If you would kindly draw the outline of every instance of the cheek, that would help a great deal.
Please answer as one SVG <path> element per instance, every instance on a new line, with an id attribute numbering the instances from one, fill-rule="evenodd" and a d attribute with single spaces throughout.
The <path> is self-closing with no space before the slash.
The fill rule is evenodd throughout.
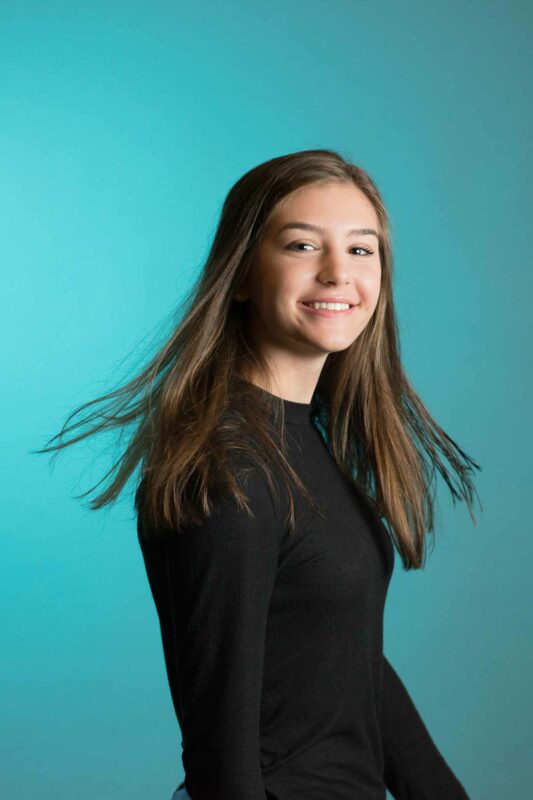
<path id="1" fill-rule="evenodd" d="M 263 284 L 260 292 L 257 297 L 257 310 L 265 324 L 275 325 L 277 327 L 281 324 L 287 323 L 290 318 L 291 306 L 291 296 L 285 291 L 281 291 L 279 286 L 271 284 Z"/>
<path id="2" fill-rule="evenodd" d="M 279 312 L 286 314 L 288 310 L 295 307 L 296 301 L 302 296 L 302 291 L 293 281 L 289 281 L 285 280 L 272 280 L 265 295 L 269 297 L 270 304 Z"/>
<path id="3" fill-rule="evenodd" d="M 379 297 L 381 285 L 381 272 L 375 272 L 374 274 L 368 275 L 363 285 L 361 291 L 365 292 L 366 299 L 369 305 L 376 306 Z"/>

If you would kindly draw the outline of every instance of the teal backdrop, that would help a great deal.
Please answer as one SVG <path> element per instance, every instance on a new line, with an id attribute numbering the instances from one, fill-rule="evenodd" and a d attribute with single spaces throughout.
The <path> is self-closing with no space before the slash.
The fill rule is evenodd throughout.
<path id="1" fill-rule="evenodd" d="M 2 462 L 0 584 L 2 596 L 2 657 L 0 661 L 1 797 L 22 800 L 167 800 L 182 777 L 181 738 L 168 691 L 158 624 L 136 539 L 132 484 L 113 508 L 94 513 L 74 497 L 101 479 L 117 454 L 110 437 L 76 445 L 55 460 L 29 452 L 44 446 L 75 406 L 109 391 L 139 367 L 204 261 L 226 191 L 245 171 L 268 158 L 315 146 L 337 149 L 367 169 L 379 185 L 391 215 L 402 354 L 410 378 L 439 424 L 484 470 L 474 478 L 483 507 L 474 526 L 463 503 L 455 507 L 441 479 L 435 542 L 423 571 L 405 573 L 397 556 L 385 616 L 385 651 L 406 684 L 436 742 L 473 799 L 525 798 L 531 790 L 531 628 L 532 498 L 531 351 L 532 339 L 531 106 L 533 6 L 525 2 L 324 2 L 292 0 L 281 2 L 73 2 L 5 0 L 0 4 L 0 246 L 2 315 Z"/>

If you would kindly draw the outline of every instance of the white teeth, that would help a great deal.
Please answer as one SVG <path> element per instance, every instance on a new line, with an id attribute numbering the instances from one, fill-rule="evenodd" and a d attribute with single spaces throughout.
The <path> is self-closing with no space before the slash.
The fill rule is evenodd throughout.
<path id="1" fill-rule="evenodd" d="M 321 309 L 334 310 L 338 311 L 343 310 L 350 308 L 350 304 L 340 303 L 334 303 L 312 302 L 305 302 L 304 304 L 315 309 Z"/>

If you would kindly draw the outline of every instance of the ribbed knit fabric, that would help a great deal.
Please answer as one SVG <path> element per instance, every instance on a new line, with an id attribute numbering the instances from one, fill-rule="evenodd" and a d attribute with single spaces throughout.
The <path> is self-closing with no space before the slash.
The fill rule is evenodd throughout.
<path id="1" fill-rule="evenodd" d="M 388 533 L 364 497 L 340 471 L 310 417 L 311 405 L 284 400 L 289 460 L 325 513 L 326 519 L 313 515 L 301 495 L 295 493 L 297 531 L 290 535 L 283 526 L 287 505 L 276 503 L 263 475 L 255 468 L 244 485 L 255 515 L 254 521 L 229 497 L 214 494 L 214 512 L 200 525 L 157 540 L 139 514 L 138 533 L 150 586 L 159 618 L 168 679 L 182 738 L 185 787 L 194 800 L 384 800 L 387 788 L 399 800 L 468 800 L 467 794 L 437 748 L 401 680 L 383 654 L 383 616 L 385 600 L 394 565 L 394 549 Z"/>

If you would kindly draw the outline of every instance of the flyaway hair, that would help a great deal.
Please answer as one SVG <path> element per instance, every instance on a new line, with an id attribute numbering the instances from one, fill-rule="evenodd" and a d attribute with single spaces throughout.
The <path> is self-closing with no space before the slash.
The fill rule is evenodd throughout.
<path id="1" fill-rule="evenodd" d="M 365 494 L 391 533 L 406 569 L 419 568 L 424 564 L 427 537 L 434 529 L 435 481 L 437 470 L 448 486 L 454 501 L 465 500 L 474 524 L 472 471 L 481 469 L 434 420 L 406 376 L 401 361 L 399 337 L 392 292 L 393 262 L 390 227 L 384 203 L 376 185 L 366 171 L 332 150 L 316 149 L 296 152 L 268 160 L 247 172 L 232 186 L 225 199 L 207 259 L 197 279 L 180 304 L 180 315 L 169 337 L 138 374 L 109 393 L 81 405 L 68 416 L 61 430 L 38 453 L 58 451 L 101 431 L 132 431 L 121 455 L 100 481 L 77 498 L 83 498 L 108 479 L 106 487 L 89 502 L 93 510 L 114 502 L 138 466 L 135 508 L 149 515 L 156 529 L 179 536 L 181 526 L 210 512 L 209 489 L 225 489 L 250 512 L 242 482 L 232 466 L 232 453 L 248 454 L 253 467 L 263 471 L 274 492 L 270 466 L 274 458 L 282 468 L 290 498 L 287 520 L 289 532 L 294 532 L 294 508 L 290 486 L 309 495 L 285 459 L 283 440 L 277 436 L 283 425 L 280 399 L 273 397 L 274 423 L 244 377 L 260 373 L 268 387 L 272 385 L 267 363 L 253 347 L 248 332 L 247 303 L 236 302 L 235 295 L 254 263 L 254 255 L 272 211 L 292 192 L 311 183 L 353 183 L 371 201 L 378 217 L 381 270 L 380 296 L 372 318 L 349 348 L 328 354 L 313 397 L 313 420 L 339 467 Z M 252 429 L 262 445 L 257 449 L 244 433 Z"/>

